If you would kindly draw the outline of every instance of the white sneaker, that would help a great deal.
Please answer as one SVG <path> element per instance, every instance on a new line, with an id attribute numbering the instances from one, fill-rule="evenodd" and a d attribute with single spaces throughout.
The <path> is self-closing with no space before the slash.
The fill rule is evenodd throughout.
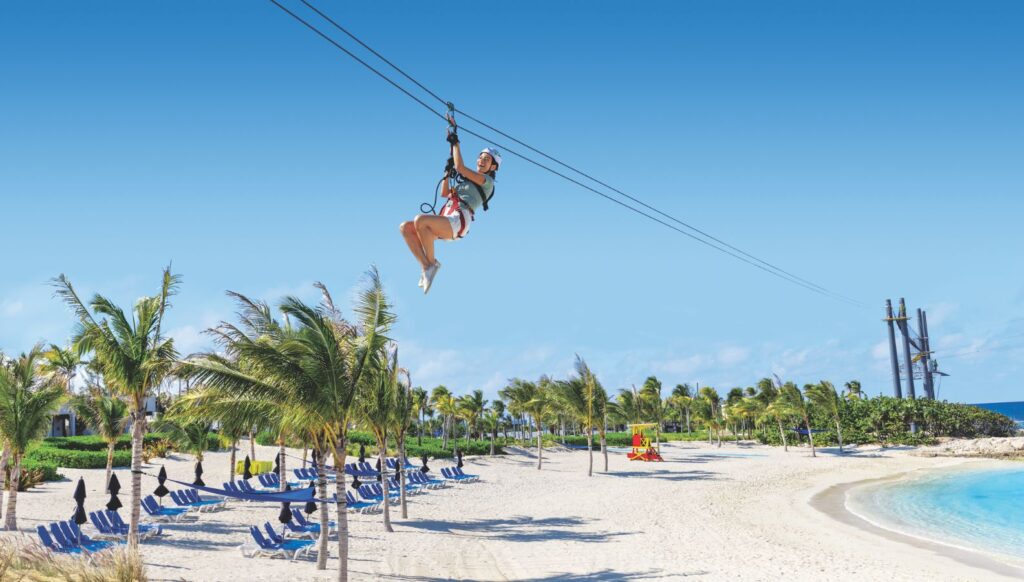
<path id="1" fill-rule="evenodd" d="M 418 283 L 418 287 L 422 288 L 425 284 L 426 276 L 425 277 L 425 272 L 421 272 L 421 276 Z"/>
<path id="2" fill-rule="evenodd" d="M 424 283 L 423 287 L 424 291 L 424 294 L 427 294 L 432 284 L 432 282 L 437 272 L 441 266 L 440 262 L 435 260 L 434 264 L 427 269 L 424 273 Z"/>

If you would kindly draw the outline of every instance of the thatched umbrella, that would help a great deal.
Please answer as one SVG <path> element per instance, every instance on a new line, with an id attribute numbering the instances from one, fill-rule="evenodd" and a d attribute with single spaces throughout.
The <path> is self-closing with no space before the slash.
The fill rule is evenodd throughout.
<path id="1" fill-rule="evenodd" d="M 157 478 L 158 478 L 158 487 L 154 490 L 154 494 L 160 498 L 160 504 L 162 507 L 162 497 L 167 495 L 169 491 L 164 484 L 167 478 L 166 468 L 162 465 L 161 468 Z"/>
<path id="2" fill-rule="evenodd" d="M 108 490 L 111 496 L 111 497 L 106 506 L 109 511 L 116 511 L 123 506 L 118 497 L 117 496 L 120 489 L 120 485 L 116 473 L 112 473 L 108 486 Z"/>
<path id="3" fill-rule="evenodd" d="M 205 486 L 205 482 L 203 481 L 201 477 L 204 471 L 202 465 L 201 461 L 197 461 L 195 467 L 195 479 L 193 484 L 197 486 Z"/>
<path id="4" fill-rule="evenodd" d="M 243 466 L 243 474 L 242 476 L 244 480 L 250 480 L 253 476 L 251 472 L 251 468 L 252 462 L 247 454 L 244 459 Z"/>
<path id="5" fill-rule="evenodd" d="M 84 508 L 84 504 L 86 497 L 86 490 L 84 480 L 85 479 L 80 477 L 73 496 L 76 502 L 76 507 L 72 518 L 74 522 L 80 526 L 87 522 L 87 516 Z"/>

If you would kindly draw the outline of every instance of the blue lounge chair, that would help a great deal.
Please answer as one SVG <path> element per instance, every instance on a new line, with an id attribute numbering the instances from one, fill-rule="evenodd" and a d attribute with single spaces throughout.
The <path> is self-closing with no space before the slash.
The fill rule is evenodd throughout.
<path id="1" fill-rule="evenodd" d="M 256 543 L 257 548 L 252 555 L 267 555 L 272 557 L 279 555 L 292 560 L 296 559 L 300 554 L 307 555 L 310 551 L 315 549 L 314 544 L 312 540 L 286 540 L 279 544 L 265 538 L 259 528 L 255 526 L 250 526 L 250 533 L 253 539 Z"/>
<path id="2" fill-rule="evenodd" d="M 380 503 L 374 502 L 358 501 L 350 491 L 346 491 L 346 507 L 349 512 L 357 512 L 365 514 L 375 512 L 380 509 Z"/>
<path id="3" fill-rule="evenodd" d="M 242 493 L 254 494 L 261 493 L 254 488 L 245 480 L 237 480 L 236 484 L 238 488 Z"/>
<path id="4" fill-rule="evenodd" d="M 63 522 L 51 523 L 49 527 L 51 534 L 60 546 L 64 548 L 78 548 L 85 552 L 90 553 L 106 549 L 112 545 L 108 542 L 94 542 L 91 540 L 86 541 L 85 539 L 79 540 L 71 530 L 67 523 Z"/>
<path id="5" fill-rule="evenodd" d="M 56 543 L 44 526 L 40 525 L 37 528 L 37 533 L 43 546 L 51 551 L 59 553 L 76 554 L 82 553 L 82 549 L 72 546 L 66 547 Z"/>
<path id="6" fill-rule="evenodd" d="M 221 497 L 206 499 L 201 498 L 197 490 L 189 488 L 181 491 L 182 495 L 187 499 L 198 506 L 207 508 L 210 511 L 214 511 L 226 507 L 226 498 Z"/>
<path id="7" fill-rule="evenodd" d="M 455 475 L 468 479 L 472 481 L 479 481 L 479 475 L 472 474 L 468 474 L 464 473 L 463 469 L 457 466 L 451 468 Z"/>
<path id="8" fill-rule="evenodd" d="M 123 534 L 115 530 L 110 523 L 103 519 L 101 514 L 97 512 L 90 512 L 89 517 L 90 521 L 94 527 L 99 533 L 99 535 L 108 538 L 119 540 L 125 539 L 127 534 Z"/>
<path id="9" fill-rule="evenodd" d="M 115 546 L 115 542 L 93 540 L 82 532 L 79 526 L 72 520 L 64 522 L 59 522 L 60 529 L 74 544 L 85 549 L 90 552 L 100 551 Z"/>
<path id="10" fill-rule="evenodd" d="M 429 489 L 438 489 L 446 486 L 444 480 L 435 479 L 431 478 L 419 471 L 412 471 L 407 474 L 407 478 L 412 482 L 423 486 Z"/>
<path id="11" fill-rule="evenodd" d="M 126 535 L 129 533 L 130 526 L 123 521 L 117 511 L 107 510 L 104 512 L 98 512 L 99 517 L 106 520 L 110 524 L 112 529 Z M 162 529 L 160 525 L 154 524 L 144 524 L 140 523 L 138 526 L 140 539 L 145 539 L 149 537 L 162 534 Z"/>
<path id="12" fill-rule="evenodd" d="M 160 507 L 156 500 L 151 496 L 147 496 L 141 500 L 141 507 L 149 516 L 158 521 L 180 521 L 188 513 L 188 509 L 180 508 L 168 508 Z"/>
<path id="13" fill-rule="evenodd" d="M 299 525 L 294 519 L 284 524 L 289 533 L 293 535 L 293 537 L 300 537 L 315 540 L 319 538 L 319 526 L 313 527 Z"/>
<path id="14" fill-rule="evenodd" d="M 310 522 L 301 511 L 293 508 L 292 511 L 293 519 L 300 525 L 304 527 L 315 527 L 316 534 L 319 534 L 320 528 L 320 524 L 317 522 Z M 328 521 L 328 534 L 332 533 L 336 528 L 336 521 Z"/>

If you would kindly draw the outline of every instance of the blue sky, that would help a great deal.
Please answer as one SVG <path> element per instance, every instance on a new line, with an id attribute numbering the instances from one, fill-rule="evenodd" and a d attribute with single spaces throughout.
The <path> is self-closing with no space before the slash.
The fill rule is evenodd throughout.
<path id="1" fill-rule="evenodd" d="M 704 247 L 508 155 L 490 212 L 480 216 L 467 240 L 438 247 L 444 266 L 427 298 L 414 285 L 419 273 L 396 228 L 429 198 L 447 153 L 442 123 L 266 2 L 11 2 L 0 22 L 0 198 L 3 202 L 0 350 L 19 352 L 39 340 L 64 342 L 72 316 L 51 295 L 46 280 L 65 272 L 85 295 L 98 291 L 126 304 L 155 289 L 160 269 L 171 260 L 186 280 L 168 322 L 183 352 L 204 348 L 201 330 L 232 314 L 227 288 L 273 301 L 288 293 L 315 300 L 312 281 L 323 280 L 347 303 L 367 267 L 379 267 L 400 318 L 395 334 L 415 383 L 494 393 L 512 376 L 564 375 L 579 352 L 613 389 L 656 375 L 668 386 L 687 381 L 729 389 L 775 372 L 796 382 L 860 379 L 870 394 L 891 391 L 881 309 L 888 296 L 928 310 L 933 345 L 946 372 L 939 396 L 958 401 L 1024 400 L 1024 273 L 1020 270 L 1024 124 L 1023 7 L 1013 2 L 685 2 L 444 3 L 318 3 L 322 9 L 457 106 L 751 253 L 867 305 L 861 309 L 803 290 Z M 486 145 L 467 136 L 467 149 Z"/>

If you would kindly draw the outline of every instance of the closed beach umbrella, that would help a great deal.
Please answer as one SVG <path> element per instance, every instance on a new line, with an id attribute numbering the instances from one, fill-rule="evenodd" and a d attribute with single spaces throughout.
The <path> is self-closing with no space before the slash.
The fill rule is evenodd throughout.
<path id="1" fill-rule="evenodd" d="M 359 480 L 358 475 L 353 475 L 353 479 L 351 485 L 353 489 L 358 490 L 359 488 L 362 484 Z"/>
<path id="2" fill-rule="evenodd" d="M 306 503 L 304 508 L 304 512 L 309 515 L 317 511 L 317 505 L 312 499 Z M 314 499 L 316 494 L 315 484 L 310 482 L 311 496 Z"/>
<path id="3" fill-rule="evenodd" d="M 108 488 L 111 497 L 106 506 L 108 510 L 116 511 L 123 506 L 118 497 L 117 496 L 120 489 L 120 485 L 116 473 L 112 473 Z"/>
<path id="4" fill-rule="evenodd" d="M 381 460 L 379 456 L 377 457 L 376 466 L 376 470 L 377 472 L 376 479 L 379 482 L 383 481 L 382 480 L 382 469 Z"/>
<path id="5" fill-rule="evenodd" d="M 202 465 L 201 461 L 197 461 L 195 468 L 195 479 L 193 484 L 197 486 L 206 486 L 201 477 L 204 471 Z"/>
<path id="6" fill-rule="evenodd" d="M 358 459 L 359 463 L 364 463 L 365 461 L 365 446 L 364 444 L 360 444 L 359 451 L 359 455 Z"/>
<path id="7" fill-rule="evenodd" d="M 275 457 L 275 460 L 273 469 L 273 473 L 278 474 L 280 474 L 280 467 L 281 455 L 280 450 Z"/>
<path id="8" fill-rule="evenodd" d="M 164 484 L 167 478 L 166 470 L 164 466 L 161 466 L 161 469 L 158 475 L 158 487 L 154 490 L 154 494 L 160 498 L 160 503 L 162 506 L 162 497 L 168 494 L 169 490 L 165 486 Z"/>
<path id="9" fill-rule="evenodd" d="M 86 497 L 86 491 L 84 479 L 80 477 L 73 496 L 76 502 L 76 506 L 73 517 L 73 521 L 80 526 L 81 525 L 87 523 L 87 516 L 84 508 L 84 504 Z"/>
<path id="10" fill-rule="evenodd" d="M 457 455 L 457 459 L 458 459 L 457 463 L 457 467 L 461 468 L 464 466 L 462 456 L 463 458 L 462 452 L 458 450 Z"/>
<path id="11" fill-rule="evenodd" d="M 281 524 L 286 524 L 292 520 L 291 508 L 290 507 L 290 502 L 282 502 L 282 506 L 281 510 L 279 514 L 279 520 Z M 286 484 L 285 491 L 291 491 L 291 486 Z"/>
<path id="12" fill-rule="evenodd" d="M 428 457 L 426 453 L 421 456 L 422 466 L 419 470 L 424 474 L 429 472 L 430 470 L 427 464 L 428 460 Z"/>
<path id="13" fill-rule="evenodd" d="M 251 472 L 251 460 L 247 454 L 244 459 L 243 468 L 243 474 L 242 476 L 244 480 L 250 480 L 253 476 Z"/>

